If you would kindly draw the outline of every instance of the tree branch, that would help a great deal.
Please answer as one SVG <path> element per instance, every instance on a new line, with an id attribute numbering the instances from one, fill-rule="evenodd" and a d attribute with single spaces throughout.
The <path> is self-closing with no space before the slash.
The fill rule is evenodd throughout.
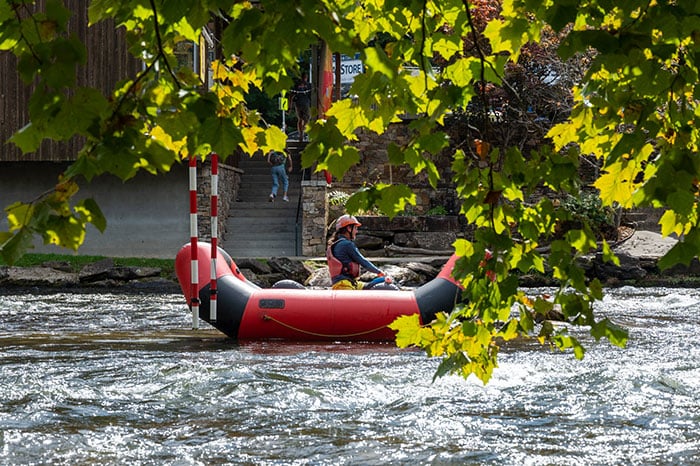
<path id="1" fill-rule="evenodd" d="M 150 4 L 154 15 L 154 30 L 156 37 L 158 52 L 156 60 L 160 57 L 163 59 L 165 66 L 169 73 L 172 77 L 178 89 L 181 89 L 182 87 L 176 75 L 170 65 L 164 52 L 161 34 L 160 33 L 158 18 L 158 14 L 157 9 L 155 4 L 155 0 L 150 0 Z"/>

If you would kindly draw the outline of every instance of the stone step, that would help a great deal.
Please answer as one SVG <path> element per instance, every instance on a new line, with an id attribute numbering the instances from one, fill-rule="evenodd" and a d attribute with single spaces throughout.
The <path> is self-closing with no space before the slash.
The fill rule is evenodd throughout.
<path id="1" fill-rule="evenodd" d="M 260 199 L 261 197 L 266 197 L 270 194 L 272 187 L 271 183 L 256 185 L 247 185 L 243 183 L 239 186 L 239 199 L 243 199 L 243 195 L 246 195 L 251 202 Z M 287 192 L 289 196 L 297 196 L 301 193 L 300 183 L 290 182 Z M 281 195 L 283 187 L 279 185 L 278 191 L 278 195 Z"/>
<path id="2" fill-rule="evenodd" d="M 269 169 L 265 170 L 255 170 L 247 171 L 242 175 L 241 179 L 241 183 L 256 184 L 271 184 L 272 180 L 271 173 Z M 289 181 L 301 181 L 301 173 L 293 173 L 288 175 Z"/>
<path id="3" fill-rule="evenodd" d="M 283 202 L 279 195 L 274 202 L 269 202 L 268 191 L 259 196 L 260 200 L 250 201 L 243 200 L 235 203 L 231 208 L 231 212 L 229 213 L 229 217 L 242 217 L 251 216 L 258 217 L 262 216 L 285 217 L 296 217 L 297 206 L 298 202 L 298 197 L 291 197 L 289 202 Z"/>
<path id="4" fill-rule="evenodd" d="M 278 194 L 273 203 L 269 201 L 270 188 L 268 188 L 263 191 L 255 192 L 248 191 L 246 192 L 239 192 L 239 197 L 237 201 L 232 207 L 231 215 L 235 215 L 236 209 L 257 208 L 268 209 L 289 207 L 288 206 L 293 205 L 295 209 L 299 198 L 299 193 L 289 190 L 288 195 L 289 201 L 287 202 L 283 201 L 283 196 L 279 189 Z"/>
<path id="5" fill-rule="evenodd" d="M 245 158 L 241 162 L 240 167 L 243 171 L 237 201 L 232 206 L 226 222 L 226 232 L 221 246 L 233 257 L 285 257 L 298 255 L 298 228 L 296 224 L 302 174 L 298 169 L 300 165 L 300 156 L 293 151 L 290 151 L 295 169 L 289 176 L 289 202 L 283 202 L 281 188 L 274 202 L 268 202 L 272 184 L 270 166 L 264 157 Z"/>
<path id="6" fill-rule="evenodd" d="M 227 237 L 229 234 L 238 235 L 242 235 L 253 238 L 257 236 L 261 237 L 270 236 L 275 236 L 286 233 L 293 233 L 296 229 L 296 222 L 291 218 L 272 218 L 248 217 L 229 218 L 227 222 Z M 260 224 L 264 224 L 266 231 L 260 231 Z"/>
<path id="7" fill-rule="evenodd" d="M 261 240 L 242 240 L 230 243 L 224 249 L 234 260 L 242 258 L 256 258 L 279 257 L 292 257 L 300 255 L 297 250 L 296 241 L 292 240 L 283 241 Z"/>

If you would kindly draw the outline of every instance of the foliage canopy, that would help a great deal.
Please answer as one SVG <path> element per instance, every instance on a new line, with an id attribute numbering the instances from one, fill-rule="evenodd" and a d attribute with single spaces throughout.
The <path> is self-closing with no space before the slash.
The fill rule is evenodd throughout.
<path id="1" fill-rule="evenodd" d="M 389 146 L 391 164 L 407 164 L 436 185 L 440 175 L 430 155 L 450 156 L 463 216 L 477 228 L 474 239 L 455 242 L 466 302 L 423 328 L 415 317 L 396 321 L 399 345 L 417 345 L 443 360 L 437 375 L 454 372 L 488 380 L 497 362 L 498 342 L 526 334 L 582 357 L 585 349 L 563 326 L 535 325 L 533 317 L 559 307 L 569 324 L 586 326 L 593 337 L 624 346 L 626 332 L 593 312 L 594 301 L 602 297 L 601 283 L 586 278 L 575 259 L 600 247 L 608 261 L 617 261 L 606 242 L 601 247 L 587 223 L 552 241 L 557 225 L 569 218 L 566 209 L 539 193 L 576 194 L 583 188 L 578 169 L 581 155 L 596 157 L 602 172 L 594 184 L 605 207 L 666 206 L 661 231 L 683 237 L 662 261 L 663 266 L 689 262 L 700 250 L 697 204 L 700 166 L 698 157 L 700 4 L 694 0 L 619 1 L 445 0 L 268 0 L 253 2 L 229 0 L 91 0 L 89 7 L 90 24 L 109 20 L 126 31 L 130 52 L 145 63 L 142 73 L 122 82 L 109 97 L 92 88 L 75 88 L 75 69 L 85 61 L 86 47 L 65 30 L 70 13 L 60 0 L 47 0 L 42 11 L 31 1 L 0 1 L 0 49 L 17 55 L 19 75 L 36 85 L 30 104 L 31 121 L 10 140 L 26 152 L 35 151 L 43 139 L 65 140 L 79 134 L 88 142 L 52 192 L 29 204 L 17 203 L 6 208 L 10 231 L 0 232 L 3 257 L 10 263 L 21 255 L 36 233 L 51 243 L 77 249 L 88 221 L 103 229 L 106 224 L 95 202 L 71 203 L 79 175 L 89 179 L 104 172 L 128 179 L 142 169 L 157 174 L 191 156 L 205 158 L 212 150 L 224 156 L 238 149 L 248 153 L 284 149 L 285 135 L 275 126 L 266 127 L 244 102 L 253 87 L 273 96 L 291 86 L 299 55 L 322 40 L 335 52 L 361 56 L 367 71 L 356 79 L 351 92 L 358 98 L 336 102 L 323 120 L 314 121 L 302 162 L 341 177 L 359 158 L 351 144 L 359 129 L 381 133 L 403 113 L 420 116 L 409 124 L 413 136 L 406 146 Z M 523 98 L 507 79 L 509 68 L 527 58 L 528 48 L 553 34 L 557 37 L 560 57 L 590 56 L 587 72 L 572 87 L 572 111 L 548 131 L 549 143 L 528 151 L 497 138 L 489 111 L 489 86 L 511 90 L 511 99 Z M 195 41 L 212 17 L 224 25 L 220 41 L 223 59 L 213 63 L 214 87 L 206 90 L 192 71 L 176 67 L 175 49 L 179 41 Z M 392 217 L 414 198 L 406 187 L 367 186 L 349 205 L 361 210 L 375 204 Z M 481 136 L 459 147 L 447 147 L 445 118 L 468 111 L 481 112 Z M 551 297 L 530 297 L 517 287 L 516 272 L 551 270 L 561 286 Z M 550 254 L 542 255 L 537 246 L 551 240 Z"/>

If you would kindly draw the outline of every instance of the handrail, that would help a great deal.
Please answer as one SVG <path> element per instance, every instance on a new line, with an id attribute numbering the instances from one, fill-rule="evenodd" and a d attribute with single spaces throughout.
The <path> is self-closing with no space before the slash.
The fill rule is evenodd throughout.
<path id="1" fill-rule="evenodd" d="M 301 256 L 301 219 L 302 209 L 303 183 L 308 173 L 308 169 L 301 169 L 302 175 L 299 184 L 299 194 L 297 202 L 295 221 L 295 253 L 297 256 Z M 299 150 L 300 146 L 305 147 L 306 143 L 299 140 L 296 153 L 300 154 L 303 149 Z M 299 157 L 299 167 L 301 168 L 301 157 Z"/>

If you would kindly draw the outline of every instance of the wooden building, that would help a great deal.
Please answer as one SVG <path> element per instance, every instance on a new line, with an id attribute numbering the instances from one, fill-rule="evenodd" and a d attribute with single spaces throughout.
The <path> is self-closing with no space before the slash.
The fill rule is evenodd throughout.
<path id="1" fill-rule="evenodd" d="M 87 239 L 78 253 L 92 255 L 171 258 L 189 237 L 188 214 L 188 180 L 186 167 L 174 166 L 170 173 L 158 177 L 143 173 L 125 183 L 113 176 L 100 176 L 88 183 L 83 180 L 78 180 L 82 188 L 76 198 L 93 197 L 101 207 L 108 223 L 107 230 L 103 235 L 89 225 Z M 55 185 L 57 178 L 76 157 L 84 142 L 81 137 L 65 142 L 44 141 L 36 152 L 25 154 L 15 145 L 6 141 L 29 122 L 28 104 L 33 88 L 19 78 L 16 56 L 8 52 L 0 52 L 0 181 L 0 207 L 4 208 L 16 201 L 29 202 Z M 82 0 L 65 0 L 65 4 L 73 13 L 68 26 L 68 32 L 75 35 L 87 45 L 87 62 L 77 69 L 77 85 L 99 88 L 108 96 L 119 81 L 136 75 L 144 65 L 128 52 L 123 30 L 117 29 L 107 20 L 88 28 L 88 3 Z M 66 253 L 70 251 L 41 243 L 37 237 L 34 252 Z M 0 218 L 0 230 L 7 230 L 7 219 L 3 214 Z M 36 8 L 43 9 L 47 1 L 38 0 Z"/>
<path id="2" fill-rule="evenodd" d="M 87 9 L 87 2 L 80 0 L 66 0 L 66 6 L 73 11 L 68 27 L 69 33 L 74 34 L 85 43 L 87 50 L 87 60 L 85 65 L 77 69 L 77 85 L 88 86 L 102 90 L 107 96 L 119 81 L 137 73 L 144 65 L 128 53 L 123 31 L 114 28 L 112 23 L 105 21 L 88 28 Z M 17 61 L 15 56 L 8 52 L 0 52 L 0 130 L 0 140 L 6 142 L 14 132 L 26 125 L 29 120 L 28 103 L 33 88 L 20 79 L 17 69 Z M 0 152 L 0 162 L 13 161 L 34 161 L 61 162 L 74 160 L 83 143 L 80 139 L 76 139 L 65 143 L 44 142 L 38 151 L 24 155 L 14 144 L 4 144 Z M 45 0 L 37 1 L 38 8 L 43 8 Z"/>

